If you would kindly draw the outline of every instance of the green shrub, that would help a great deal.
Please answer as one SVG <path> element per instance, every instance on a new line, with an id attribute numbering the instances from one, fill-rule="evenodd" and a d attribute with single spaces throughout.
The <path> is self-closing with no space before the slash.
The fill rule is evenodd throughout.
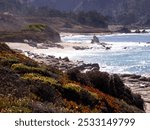
<path id="1" fill-rule="evenodd" d="M 48 25 L 37 23 L 33 24 L 31 24 L 26 26 L 24 30 L 31 31 L 41 32 L 46 30 L 47 26 Z"/>
<path id="2" fill-rule="evenodd" d="M 13 64 L 11 67 L 11 69 L 17 71 L 19 73 L 24 73 L 22 74 L 27 73 L 36 73 L 41 74 L 47 76 L 51 75 L 50 74 L 45 68 L 39 67 L 33 67 L 25 65 L 21 63 L 17 64 Z"/>
<path id="3" fill-rule="evenodd" d="M 65 84 L 63 87 L 63 88 L 68 89 L 75 90 L 73 91 L 80 92 L 82 88 L 80 87 L 81 86 L 73 83 L 67 83 L 69 84 Z"/>
<path id="4" fill-rule="evenodd" d="M 69 83 L 63 86 L 64 90 L 64 95 L 68 100 L 72 100 L 78 103 L 78 104 L 89 105 L 91 107 L 93 107 L 98 101 L 98 95 L 87 90 L 83 88 L 79 85 L 73 83 Z"/>
<path id="5" fill-rule="evenodd" d="M 33 73 L 26 73 L 28 74 L 24 74 L 22 78 L 24 79 L 33 80 L 38 80 L 43 82 L 44 83 L 49 83 L 51 85 L 57 85 L 58 82 L 56 82 L 58 81 L 52 78 L 48 77 L 37 74 Z"/>

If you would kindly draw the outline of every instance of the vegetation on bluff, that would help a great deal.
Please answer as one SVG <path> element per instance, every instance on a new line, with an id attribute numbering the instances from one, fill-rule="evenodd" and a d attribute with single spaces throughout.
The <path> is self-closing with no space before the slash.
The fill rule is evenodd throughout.
<path id="1" fill-rule="evenodd" d="M 110 74 L 99 72 L 91 72 L 84 74 L 78 73 L 74 73 L 74 71 L 68 72 L 68 74 L 65 74 L 56 69 L 49 66 L 39 64 L 36 62 L 18 53 L 13 51 L 5 44 L 0 44 L 0 82 L 1 80 L 0 89 L 0 112 L 143 112 L 143 101 L 140 96 L 134 96 L 128 88 L 124 88 L 123 84 L 117 76 L 113 76 L 113 82 L 108 78 Z M 128 91 L 119 91 L 122 90 L 127 90 Z"/>
<path id="2" fill-rule="evenodd" d="M 8 32 L 0 32 L 0 41 L 3 42 L 24 42 L 24 40 L 26 40 L 36 42 L 42 42 L 49 41 L 56 42 L 60 42 L 60 38 L 59 33 L 50 27 L 45 24 L 39 23 L 35 23 L 33 24 L 34 23 L 30 24 L 24 25 L 24 27 L 21 27 L 23 28 L 19 30 L 21 31 L 11 32 L 12 31 Z"/>
<path id="3" fill-rule="evenodd" d="M 48 26 L 44 24 L 40 24 L 34 23 L 36 24 L 31 24 L 26 26 L 24 30 L 27 31 L 33 31 L 38 32 L 36 31 L 40 32 L 45 31 L 48 27 Z"/>

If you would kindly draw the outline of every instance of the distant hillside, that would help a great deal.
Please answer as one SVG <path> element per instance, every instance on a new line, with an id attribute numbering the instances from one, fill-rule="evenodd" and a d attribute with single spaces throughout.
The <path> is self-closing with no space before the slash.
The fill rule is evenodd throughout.
<path id="1" fill-rule="evenodd" d="M 107 19 L 106 17 L 95 11 L 84 12 L 82 11 L 77 13 L 71 12 L 64 12 L 54 9 L 49 8 L 51 7 L 40 7 L 32 6 L 32 4 L 19 2 L 20 1 L 16 2 L 16 6 L 12 4 L 9 5 L 7 2 L 3 1 L 2 3 L 3 3 L 4 8 L 0 8 L 0 22 L 1 26 L 0 27 L 0 31 L 19 31 L 23 29 L 23 27 L 29 24 L 39 23 L 48 25 L 51 28 L 58 31 L 63 32 L 84 32 L 82 33 L 89 32 L 106 32 L 108 31 L 107 26 L 108 26 Z M 17 5 L 21 7 L 17 8 Z M 9 7 L 10 5 L 10 9 Z"/>
<path id="2" fill-rule="evenodd" d="M 28 3 L 28 4 L 37 6 L 41 7 L 42 6 L 49 6 L 49 7 L 65 11 L 76 11 L 74 12 L 81 11 L 88 11 L 95 10 L 102 13 L 104 15 L 111 17 L 114 22 L 125 24 L 135 23 L 138 24 L 145 24 L 149 25 L 150 24 L 149 20 L 150 22 L 149 15 L 150 17 L 149 11 L 150 13 L 150 1 L 148 0 L 33 0 Z"/>
<path id="3" fill-rule="evenodd" d="M 13 16 L 28 17 L 35 17 L 58 18 L 62 21 L 64 20 L 69 22 L 67 23 L 65 22 L 63 23 L 64 29 L 61 25 L 61 30 L 71 30 L 72 26 L 90 26 L 100 28 L 107 28 L 108 24 L 119 24 L 135 26 L 139 27 L 140 26 L 150 26 L 150 13 L 149 15 L 150 9 L 150 1 L 148 0 L 138 0 L 140 1 L 134 0 L 12 0 L 0 0 L 0 13 L 3 14 L 3 13 L 7 14 L 7 13 L 15 15 Z M 9 27 L 9 24 L 2 24 L 6 22 L 0 16 L 0 22 L 3 28 L 4 27 Z M 19 19 L 18 23 L 23 23 L 27 21 L 20 21 Z M 16 27 L 18 28 L 20 25 Z M 56 24 L 58 23 L 57 21 Z"/>

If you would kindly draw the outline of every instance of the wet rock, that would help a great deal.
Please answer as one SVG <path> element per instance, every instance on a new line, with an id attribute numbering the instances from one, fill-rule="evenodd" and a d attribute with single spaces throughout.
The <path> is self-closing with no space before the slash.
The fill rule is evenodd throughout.
<path id="1" fill-rule="evenodd" d="M 88 47 L 82 47 L 78 46 L 74 46 L 72 47 L 76 50 L 82 50 L 91 49 Z"/>
<path id="2" fill-rule="evenodd" d="M 100 45 L 104 47 L 106 47 L 107 43 L 101 42 L 96 44 Z"/>
<path id="3" fill-rule="evenodd" d="M 65 62 L 69 62 L 70 61 L 68 57 L 66 57 L 61 60 L 64 60 Z"/>
<path id="4" fill-rule="evenodd" d="M 140 32 L 143 33 L 149 33 L 144 29 Z"/>
<path id="5" fill-rule="evenodd" d="M 55 47 L 58 48 L 64 49 L 64 47 L 58 44 L 54 43 L 50 41 L 46 41 L 46 42 L 38 44 L 37 47 L 39 49 L 46 49 Z"/>
<path id="6" fill-rule="evenodd" d="M 78 70 L 82 71 L 87 70 L 85 71 L 98 70 L 100 69 L 99 64 L 95 63 L 93 64 L 83 64 L 77 67 Z"/>
<path id="7" fill-rule="evenodd" d="M 138 29 L 134 31 L 136 32 L 134 33 L 140 33 L 142 32 Z"/>
<path id="8" fill-rule="evenodd" d="M 91 39 L 91 43 L 99 43 L 99 40 L 97 36 L 95 35 L 94 34 L 92 41 Z"/>
<path id="9" fill-rule="evenodd" d="M 111 47 L 107 47 L 104 49 L 109 50 L 111 49 Z"/>

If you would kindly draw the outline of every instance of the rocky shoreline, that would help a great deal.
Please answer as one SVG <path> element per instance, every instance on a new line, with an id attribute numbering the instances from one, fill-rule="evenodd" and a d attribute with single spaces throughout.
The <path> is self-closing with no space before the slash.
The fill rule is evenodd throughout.
<path id="1" fill-rule="evenodd" d="M 61 57 L 57 58 L 54 56 L 47 55 L 49 56 L 47 56 L 43 54 L 40 55 L 32 53 L 33 52 L 25 52 L 27 56 L 42 64 L 46 64 L 63 71 L 63 72 L 67 72 L 67 71 L 75 68 L 79 70 L 79 71 L 84 73 L 85 72 L 94 70 L 95 71 L 100 70 L 100 68 L 98 64 L 97 63 L 93 64 L 86 64 L 82 61 L 70 61 L 68 57 L 62 58 Z M 131 89 L 133 93 L 136 93 L 141 95 L 145 103 L 145 110 L 146 112 L 150 112 L 150 77 L 145 77 L 140 75 L 130 74 L 118 74 L 120 78 L 121 78 L 125 85 Z"/>
<path id="2" fill-rule="evenodd" d="M 65 72 L 72 69 L 76 68 L 81 71 L 83 72 L 87 71 L 98 70 L 100 69 L 99 65 L 97 63 L 91 64 L 86 64 L 82 61 L 73 61 L 69 60 L 69 58 L 68 57 L 62 58 L 61 57 L 57 58 L 54 56 L 42 54 L 39 55 L 31 52 L 29 51 L 25 51 L 24 54 L 30 58 L 31 58 L 36 61 L 42 64 L 44 63 L 45 64 L 50 65 L 50 66 L 58 69 L 64 72 Z"/>

